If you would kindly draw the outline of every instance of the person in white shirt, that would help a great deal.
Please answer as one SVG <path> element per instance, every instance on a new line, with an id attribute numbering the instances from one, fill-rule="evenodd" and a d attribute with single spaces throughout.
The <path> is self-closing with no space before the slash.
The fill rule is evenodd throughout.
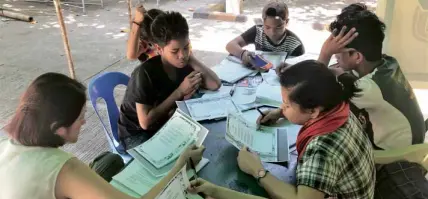
<path id="1" fill-rule="evenodd" d="M 396 59 L 387 55 L 382 55 L 382 45 L 385 35 L 384 36 L 385 25 L 375 14 L 370 11 L 362 4 L 353 4 L 343 9 L 342 13 L 338 15 L 335 21 L 330 24 L 330 28 L 332 32 L 332 36 L 328 38 L 324 44 L 320 54 L 319 61 L 327 64 L 333 55 L 336 55 L 338 64 L 332 67 L 339 79 L 341 75 L 355 75 L 356 83 L 362 91 L 351 101 L 356 107 L 354 112 L 366 127 L 366 131 L 372 136 L 372 141 L 377 149 L 393 149 L 423 142 L 426 129 L 421 111 L 412 89 L 402 72 Z"/>

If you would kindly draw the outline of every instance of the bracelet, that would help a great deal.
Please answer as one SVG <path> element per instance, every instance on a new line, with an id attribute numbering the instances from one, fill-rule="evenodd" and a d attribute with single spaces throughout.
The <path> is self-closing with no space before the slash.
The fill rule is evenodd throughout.
<path id="1" fill-rule="evenodd" d="M 137 25 L 140 26 L 141 26 L 141 23 L 137 23 L 136 21 L 132 21 L 132 23 Z"/>
<path id="2" fill-rule="evenodd" d="M 243 50 L 240 54 L 240 58 L 242 61 L 244 53 L 248 50 Z"/>

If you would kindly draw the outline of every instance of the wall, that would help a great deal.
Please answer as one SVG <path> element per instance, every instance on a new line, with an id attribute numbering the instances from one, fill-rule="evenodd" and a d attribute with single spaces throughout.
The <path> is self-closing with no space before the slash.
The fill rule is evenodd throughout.
<path id="1" fill-rule="evenodd" d="M 376 12 L 379 17 L 383 19 L 387 26 L 385 43 L 384 44 L 384 52 L 395 57 L 399 60 L 402 70 L 406 73 L 406 77 L 411 81 L 415 82 L 416 87 L 423 87 L 428 88 L 428 0 L 378 0 L 378 4 Z"/>

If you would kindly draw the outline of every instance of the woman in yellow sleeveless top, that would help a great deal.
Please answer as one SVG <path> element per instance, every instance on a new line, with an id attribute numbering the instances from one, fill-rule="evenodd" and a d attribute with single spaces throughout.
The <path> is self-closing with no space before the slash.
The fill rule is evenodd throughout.
<path id="1" fill-rule="evenodd" d="M 64 75 L 55 73 L 47 73 L 36 78 L 22 96 L 20 103 L 11 121 L 7 127 L 8 138 L 0 138 L 0 175 L 2 179 L 0 183 L 0 199 L 126 199 L 134 198 L 121 192 L 113 187 L 105 180 L 88 166 L 70 154 L 58 148 L 67 143 L 76 143 L 82 126 L 85 122 L 86 101 L 85 86 L 78 82 Z M 200 160 L 204 148 L 190 147 L 179 158 L 174 168 L 154 187 L 142 198 L 155 198 L 172 178 L 185 164 L 189 157 L 196 161 Z"/>

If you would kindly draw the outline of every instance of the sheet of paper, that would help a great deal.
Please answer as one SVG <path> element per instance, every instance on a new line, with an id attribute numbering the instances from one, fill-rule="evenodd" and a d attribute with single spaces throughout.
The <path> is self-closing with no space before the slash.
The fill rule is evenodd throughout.
<path id="1" fill-rule="evenodd" d="M 259 103 L 255 102 L 249 104 L 245 104 L 237 105 L 239 110 L 242 112 L 250 110 L 255 108 L 261 106 Z"/>
<path id="2" fill-rule="evenodd" d="M 120 183 L 114 179 L 113 178 L 110 182 L 111 185 L 120 191 L 130 196 L 135 197 L 137 198 L 142 196 L 142 195 L 137 193 L 125 186 Z"/>
<path id="3" fill-rule="evenodd" d="M 264 82 L 272 86 L 280 86 L 279 76 L 278 76 L 274 70 L 270 70 L 270 71 L 261 74 Z"/>
<path id="4" fill-rule="evenodd" d="M 308 52 L 300 56 L 296 57 L 291 57 L 285 60 L 287 61 L 284 61 L 288 64 L 293 65 L 302 61 L 309 60 L 318 60 L 319 54 L 320 53 L 312 53 Z M 329 65 L 333 65 L 333 64 L 337 63 L 337 60 L 334 55 L 330 60 Z"/>
<path id="5" fill-rule="evenodd" d="M 113 179 L 133 191 L 141 195 L 143 195 L 148 192 L 151 188 L 161 180 L 161 177 L 154 177 L 140 165 L 138 161 L 132 161 L 127 167 L 118 174 L 113 177 Z"/>
<path id="6" fill-rule="evenodd" d="M 110 182 L 114 187 L 127 194 L 135 197 L 139 197 L 145 194 L 161 180 L 164 176 L 155 177 L 148 172 L 139 162 L 134 160 L 124 169 L 121 172 L 114 176 L 112 181 Z M 203 168 L 209 163 L 208 159 L 203 157 L 201 161 L 195 167 L 196 171 L 198 172 Z M 193 177 L 194 173 L 192 170 L 188 170 L 187 175 L 189 178 Z"/>
<path id="7" fill-rule="evenodd" d="M 168 121 L 154 136 L 144 143 L 136 147 L 135 150 L 154 166 L 157 168 L 161 168 L 166 165 L 170 163 L 178 157 L 185 148 L 196 141 L 201 128 L 197 123 L 188 118 L 177 110 L 172 117 Z"/>
<path id="8" fill-rule="evenodd" d="M 209 159 L 203 157 L 201 160 L 195 167 L 196 172 L 198 172 L 202 169 L 209 163 Z M 190 170 L 187 170 L 187 175 L 190 180 L 194 175 L 194 171 L 192 169 L 188 169 Z"/>
<path id="9" fill-rule="evenodd" d="M 276 107 L 280 107 L 282 103 L 281 88 L 280 86 L 273 86 L 265 82 L 264 82 L 258 86 L 256 93 L 256 102 L 260 104 Z"/>
<path id="10" fill-rule="evenodd" d="M 277 132 L 275 129 L 271 128 L 264 130 L 256 131 L 256 126 L 249 123 L 240 115 L 236 113 L 230 113 L 227 119 L 226 134 L 225 139 L 240 150 L 244 146 L 250 147 L 249 149 L 257 153 L 260 157 L 262 161 L 274 162 L 278 161 L 277 140 Z"/>
<path id="11" fill-rule="evenodd" d="M 287 53 L 285 52 L 270 52 L 256 51 L 256 54 L 260 54 L 267 60 L 273 64 L 273 68 L 275 69 L 277 67 L 283 62 L 285 61 L 287 57 Z"/>
<path id="12" fill-rule="evenodd" d="M 158 199 L 188 199 L 188 196 L 193 194 L 187 193 L 187 189 L 190 185 L 189 179 L 187 175 L 186 169 L 185 165 L 173 178 L 167 185 L 165 189 L 155 198 Z"/>
<path id="13" fill-rule="evenodd" d="M 226 86 L 222 85 L 217 91 L 211 91 L 205 90 L 201 91 L 205 94 L 201 97 L 203 98 L 207 98 L 218 97 L 222 96 L 229 95 L 231 90 L 232 90 L 233 86 Z"/>
<path id="14" fill-rule="evenodd" d="M 185 102 L 188 109 L 191 117 L 197 121 L 207 120 L 227 117 L 227 113 L 231 111 L 234 112 L 240 111 L 239 110 L 228 93 L 227 95 L 221 96 L 203 98 L 187 100 Z"/>
<path id="15" fill-rule="evenodd" d="M 256 99 L 256 88 L 242 87 L 237 87 L 236 86 L 235 91 L 232 96 L 232 98 L 233 102 L 237 105 L 247 104 L 254 103 Z"/>
<path id="16" fill-rule="evenodd" d="M 226 58 L 218 65 L 211 68 L 219 77 L 222 80 L 230 83 L 234 83 L 243 78 L 253 73 L 254 71 L 246 67 L 239 63 L 234 62 L 236 61 L 231 61 L 230 59 Z"/>

